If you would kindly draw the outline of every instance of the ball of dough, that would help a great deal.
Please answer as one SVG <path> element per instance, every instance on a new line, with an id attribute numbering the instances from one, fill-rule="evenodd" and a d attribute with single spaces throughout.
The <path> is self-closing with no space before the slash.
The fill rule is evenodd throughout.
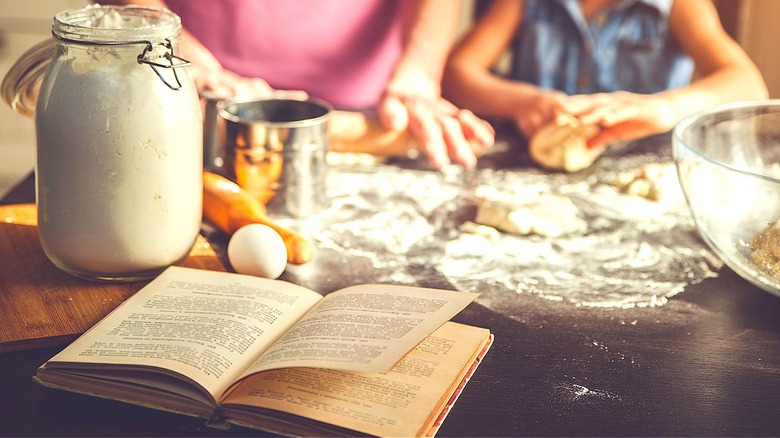
<path id="1" fill-rule="evenodd" d="M 529 145 L 530 157 L 538 164 L 549 169 L 562 170 L 569 172 L 575 172 L 589 167 L 605 150 L 604 146 L 593 148 L 587 148 L 587 140 L 597 134 L 598 128 L 594 126 L 585 126 L 576 117 L 562 116 L 555 121 L 541 128 L 532 138 Z"/>
<path id="2" fill-rule="evenodd" d="M 274 279 L 279 277 L 285 269 L 287 264 L 287 251 L 283 239 L 275 230 L 268 226 L 261 224 L 249 224 L 238 229 L 231 237 L 227 247 L 228 258 L 233 268 L 239 273 Z"/>
<path id="3" fill-rule="evenodd" d="M 478 203 L 476 216 L 474 221 L 478 224 L 490 226 L 505 232 L 521 235 L 529 235 L 533 234 L 545 237 L 555 237 L 582 232 L 587 229 L 587 224 L 579 215 L 579 210 L 573 202 L 567 197 L 550 193 L 533 193 L 532 189 L 525 192 L 500 191 L 490 186 L 479 186 L 476 191 Z"/>

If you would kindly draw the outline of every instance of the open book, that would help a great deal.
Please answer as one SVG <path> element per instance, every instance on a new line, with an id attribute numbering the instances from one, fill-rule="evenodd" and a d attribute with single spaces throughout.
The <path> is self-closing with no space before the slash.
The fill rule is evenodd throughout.
<path id="1" fill-rule="evenodd" d="M 233 423 L 283 434 L 304 435 L 363 434 L 385 436 L 433 435 L 493 339 L 488 330 L 448 321 L 473 300 L 476 294 L 396 285 L 360 285 L 323 295 L 287 282 L 216 271 L 172 266 L 37 370 L 35 379 L 44 385 L 209 419 L 210 425 L 223 426 Z"/>

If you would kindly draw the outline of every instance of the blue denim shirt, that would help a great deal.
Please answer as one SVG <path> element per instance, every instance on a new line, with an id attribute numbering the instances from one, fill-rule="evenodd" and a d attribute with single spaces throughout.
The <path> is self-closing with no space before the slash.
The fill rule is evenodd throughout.
<path id="1" fill-rule="evenodd" d="M 693 61 L 682 52 L 668 25 L 668 16 L 673 0 L 623 0 L 586 22 L 578 0 L 526 0 L 522 23 L 513 44 L 512 78 L 572 94 L 619 91 L 620 90 L 648 94 L 682 86 L 690 82 L 694 67 Z"/>

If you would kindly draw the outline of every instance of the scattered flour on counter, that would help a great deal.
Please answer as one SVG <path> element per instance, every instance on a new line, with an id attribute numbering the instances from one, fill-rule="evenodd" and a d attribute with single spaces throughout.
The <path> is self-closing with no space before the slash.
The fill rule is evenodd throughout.
<path id="1" fill-rule="evenodd" d="M 570 401 L 580 401 L 585 398 L 589 398 L 603 400 L 613 400 L 618 401 L 622 400 L 622 397 L 609 391 L 597 389 L 591 389 L 582 385 L 576 384 L 562 384 L 556 385 L 556 389 L 565 393 L 569 396 Z"/>
<path id="2" fill-rule="evenodd" d="M 594 166 L 595 171 L 587 176 L 536 172 L 532 170 L 508 171 L 486 169 L 441 173 L 381 165 L 333 167 L 328 178 L 329 208 L 316 216 L 294 225 L 313 238 L 317 247 L 330 250 L 376 269 L 376 281 L 415 284 L 426 282 L 425 275 L 443 276 L 457 290 L 483 293 L 477 301 L 488 307 L 512 294 L 534 294 L 544 299 L 569 303 L 576 306 L 629 308 L 659 306 L 689 285 L 716 276 L 722 264 L 699 237 L 679 187 L 655 201 L 621 192 L 614 184 L 616 173 L 643 165 L 649 158 L 641 155 L 621 158 L 602 157 Z M 461 231 L 461 225 L 474 219 L 477 208 L 476 188 L 485 185 L 500 188 L 532 187 L 535 192 L 567 197 L 577 208 L 586 228 L 577 233 L 555 237 L 527 236 L 500 232 L 497 238 Z"/>

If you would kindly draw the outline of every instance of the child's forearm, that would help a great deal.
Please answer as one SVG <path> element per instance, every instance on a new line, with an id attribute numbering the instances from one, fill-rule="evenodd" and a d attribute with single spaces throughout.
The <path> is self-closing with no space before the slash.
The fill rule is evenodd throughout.
<path id="1" fill-rule="evenodd" d="M 677 121 L 692 113 L 725 103 L 738 101 L 764 99 L 768 97 L 768 91 L 760 73 L 751 65 L 737 65 L 719 69 L 715 72 L 695 80 L 688 86 L 659 93 L 659 96 L 665 98 L 673 112 L 674 118 Z"/>

